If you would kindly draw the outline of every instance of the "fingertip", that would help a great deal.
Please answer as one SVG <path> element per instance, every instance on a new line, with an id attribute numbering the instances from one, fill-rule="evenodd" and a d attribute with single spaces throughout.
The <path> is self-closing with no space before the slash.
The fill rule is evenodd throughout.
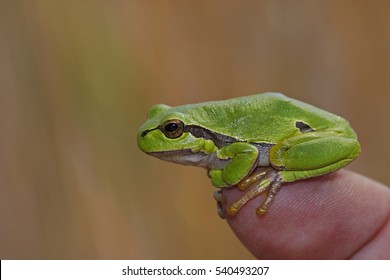
<path id="1" fill-rule="evenodd" d="M 227 215 L 227 221 L 237 236 L 242 242 L 257 258 L 266 259 L 342 259 L 351 256 L 375 231 L 382 220 L 386 218 L 386 214 L 381 214 L 382 206 L 387 200 L 381 198 L 381 188 L 369 179 L 354 173 L 346 171 L 340 171 L 328 175 L 283 185 L 270 208 L 264 215 L 256 215 L 256 210 L 264 200 L 264 196 L 257 197 L 246 203 L 235 216 Z M 223 191 L 227 207 L 243 193 L 237 188 L 230 188 Z M 369 220 L 361 218 L 368 213 L 367 209 L 371 209 L 372 215 Z M 372 196 L 370 200 L 364 199 L 368 195 Z"/>

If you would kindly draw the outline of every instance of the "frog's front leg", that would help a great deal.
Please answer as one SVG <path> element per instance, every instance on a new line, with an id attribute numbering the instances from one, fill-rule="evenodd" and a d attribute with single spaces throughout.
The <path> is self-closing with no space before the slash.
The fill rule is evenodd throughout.
<path id="1" fill-rule="evenodd" d="M 231 159 L 228 165 L 221 169 L 211 169 L 209 172 L 213 185 L 217 187 L 222 187 L 231 186 L 237 184 L 251 172 L 255 166 L 258 156 L 258 149 L 254 146 L 248 143 L 242 142 L 236 142 L 223 147 L 216 152 L 219 159 L 223 160 L 227 160 Z"/>

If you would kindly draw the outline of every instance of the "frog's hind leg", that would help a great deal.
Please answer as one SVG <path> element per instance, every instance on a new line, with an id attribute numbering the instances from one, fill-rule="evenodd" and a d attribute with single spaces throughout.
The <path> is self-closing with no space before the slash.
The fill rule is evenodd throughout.
<path id="1" fill-rule="evenodd" d="M 258 215 L 262 215 L 266 213 L 272 202 L 276 194 L 279 190 L 281 186 L 281 179 L 278 173 L 278 171 L 272 168 L 257 168 L 248 178 L 246 185 L 249 181 L 251 184 L 247 188 L 241 197 L 236 200 L 227 210 L 229 215 L 236 215 L 243 205 L 253 198 L 257 196 L 266 191 L 268 191 L 268 195 L 266 199 L 262 205 L 258 208 L 256 212 Z M 253 180 L 256 178 L 258 180 Z"/>
<path id="2" fill-rule="evenodd" d="M 273 167 L 280 170 L 279 174 L 284 182 L 291 182 L 302 179 L 319 176 L 335 171 L 347 165 L 359 155 L 361 150 L 359 142 L 354 138 L 347 138 L 334 132 L 308 132 L 288 138 L 287 138 L 274 145 L 270 150 L 269 159 Z"/>

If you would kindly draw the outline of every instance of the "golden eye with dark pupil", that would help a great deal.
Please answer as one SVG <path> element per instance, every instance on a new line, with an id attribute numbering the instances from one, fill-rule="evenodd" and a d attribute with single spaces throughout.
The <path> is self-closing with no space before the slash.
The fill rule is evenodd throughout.
<path id="1" fill-rule="evenodd" d="M 164 122 L 162 126 L 162 131 L 166 137 L 171 138 L 177 138 L 181 136 L 183 132 L 184 128 L 184 123 L 179 120 L 169 120 L 165 122 Z"/>

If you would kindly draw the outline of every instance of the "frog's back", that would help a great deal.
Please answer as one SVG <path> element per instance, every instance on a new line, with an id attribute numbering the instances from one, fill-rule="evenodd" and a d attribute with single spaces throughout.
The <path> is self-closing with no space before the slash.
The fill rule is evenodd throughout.
<path id="1" fill-rule="evenodd" d="M 290 98 L 280 93 L 264 93 L 250 96 L 237 98 L 221 101 L 214 101 L 185 106 L 175 107 L 188 116 L 193 116 L 191 121 L 193 125 L 198 125 L 202 127 L 224 135 L 230 136 L 243 141 L 272 143 L 295 133 L 299 133 L 299 128 L 297 128 L 297 122 L 304 123 L 314 130 L 328 131 L 330 130 L 347 132 L 351 138 L 355 138 L 355 134 L 345 119 L 305 103 Z"/>

